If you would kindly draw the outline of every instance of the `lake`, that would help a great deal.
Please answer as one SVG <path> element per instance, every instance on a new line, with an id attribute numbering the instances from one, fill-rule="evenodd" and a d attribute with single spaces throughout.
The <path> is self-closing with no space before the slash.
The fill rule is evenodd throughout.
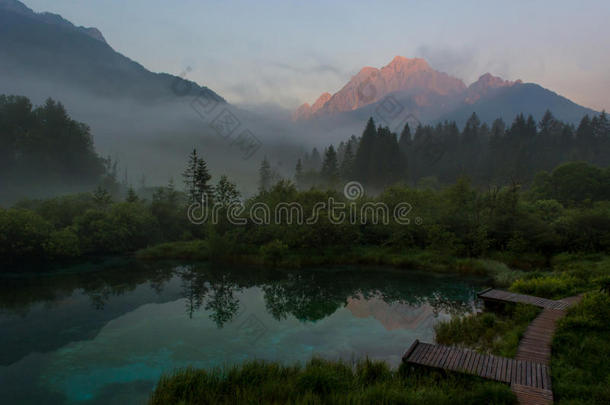
<path id="1" fill-rule="evenodd" d="M 368 267 L 296 270 L 276 270 L 230 267 L 211 264 L 148 263 L 113 260 L 97 264 L 68 268 L 50 273 L 21 276 L 1 276 L 0 281 L 0 402 L 8 404 L 74 404 L 145 403 L 161 373 L 188 366 L 208 368 L 238 363 L 250 359 L 276 360 L 286 363 L 305 362 L 313 356 L 351 361 L 367 356 L 398 366 L 402 352 L 415 340 L 434 341 L 434 324 L 451 317 L 475 310 L 475 291 L 481 288 L 482 280 L 451 275 Z"/>

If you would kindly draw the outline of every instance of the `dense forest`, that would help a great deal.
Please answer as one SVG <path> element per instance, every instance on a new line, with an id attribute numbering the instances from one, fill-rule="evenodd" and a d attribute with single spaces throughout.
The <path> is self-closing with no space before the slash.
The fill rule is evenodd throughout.
<path id="1" fill-rule="evenodd" d="M 376 196 L 365 196 L 350 202 L 340 191 L 313 189 L 301 191 L 290 181 L 283 179 L 246 200 L 225 175 L 213 184 L 201 158 L 194 152 L 185 171 L 185 192 L 177 190 L 173 182 L 155 189 L 149 199 L 131 189 L 124 198 L 116 199 L 100 187 L 94 192 L 42 200 L 26 200 L 9 209 L 0 209 L 0 256 L 5 264 L 18 264 L 34 260 L 63 260 L 85 256 L 127 253 L 165 242 L 192 241 L 177 257 L 235 261 L 240 260 L 299 266 L 306 265 L 317 254 L 328 257 L 322 260 L 353 261 L 369 246 L 403 253 L 413 249 L 425 249 L 449 257 L 479 257 L 498 252 L 508 252 L 516 257 L 535 256 L 537 265 L 543 266 L 552 255 L 561 252 L 606 252 L 610 250 L 610 206 L 608 200 L 610 170 L 579 162 L 563 164 L 549 173 L 540 173 L 530 190 L 524 190 L 515 184 L 481 190 L 473 186 L 467 178 L 461 178 L 456 183 L 438 190 L 395 185 Z M 255 204 L 264 204 L 272 209 L 285 202 L 298 202 L 306 213 L 313 212 L 315 203 L 331 199 L 357 205 L 357 223 L 332 223 L 328 207 L 319 212 L 319 220 L 313 224 L 281 222 L 259 225 L 247 217 Z M 400 203 L 407 202 L 412 206 L 409 225 L 392 222 L 383 225 L 365 217 L 361 208 L 366 202 L 382 202 L 392 210 Z M 187 209 L 204 193 L 220 208 L 217 222 L 196 225 L 187 219 Z M 244 225 L 230 223 L 225 215 L 234 203 L 244 204 Z"/>
<path id="2" fill-rule="evenodd" d="M 321 154 L 316 148 L 296 162 L 296 182 L 303 189 L 313 186 L 331 186 L 342 181 L 358 180 L 370 191 L 377 192 L 392 184 L 402 182 L 413 185 L 423 184 L 428 185 L 449 184 L 466 175 L 477 185 L 529 184 L 537 172 L 550 170 L 562 163 L 569 161 L 584 161 L 603 167 L 610 165 L 610 122 L 605 112 L 593 117 L 584 116 L 577 128 L 556 119 L 549 110 L 538 124 L 531 116 L 518 115 L 510 126 L 500 119 L 496 119 L 491 126 L 481 122 L 474 112 L 460 132 L 455 122 L 444 122 L 434 125 L 419 125 L 413 130 L 407 123 L 399 137 L 386 127 L 376 127 L 373 118 L 369 120 L 361 137 L 353 137 L 335 147 L 331 145 Z"/>
<path id="3" fill-rule="evenodd" d="M 110 164 L 109 160 L 99 157 L 94 150 L 92 137 L 88 126 L 70 118 L 61 103 L 48 99 L 44 105 L 34 108 L 27 97 L 0 95 L 0 185 L 0 201 L 11 200 L 18 196 L 42 196 L 50 193 L 69 192 L 92 189 L 103 181 Z"/>
<path id="4" fill-rule="evenodd" d="M 577 130 L 552 118 L 550 113 L 538 124 L 519 115 L 508 129 L 499 120 L 489 129 L 473 115 L 461 133 L 453 123 L 417 127 L 412 137 L 407 125 L 400 137 L 369 120 L 362 135 L 326 149 L 321 157 L 316 149 L 297 162 L 294 180 L 280 178 L 265 158 L 260 167 L 259 193 L 245 197 L 226 175 L 213 179 L 202 153 L 195 150 L 185 159 L 182 185 L 170 180 L 167 186 L 134 188 L 116 183 L 116 167 L 95 153 L 88 127 L 71 119 L 61 104 L 51 100 L 36 108 L 24 97 L 1 97 L 0 102 L 0 122 L 3 159 L 1 173 L 4 193 L 19 184 L 51 186 L 57 184 L 85 187 L 93 191 L 47 199 L 22 200 L 9 209 L 0 209 L 0 261 L 14 267 L 30 261 L 65 261 L 89 256 L 129 253 L 167 242 L 185 243 L 182 254 L 207 259 L 252 261 L 301 266 L 313 260 L 312 250 L 332 261 L 353 261 L 370 247 L 394 250 L 417 249 L 433 251 L 452 257 L 480 257 L 495 252 L 509 252 L 515 256 L 534 255 L 541 266 L 554 254 L 567 251 L 601 252 L 610 250 L 610 176 L 608 147 L 610 136 L 605 112 L 594 118 L 584 117 Z M 247 216 L 253 207 L 261 203 L 272 209 L 285 202 L 299 203 L 309 214 L 318 202 L 332 200 L 356 205 L 358 221 L 332 224 L 328 207 L 319 212 L 320 220 L 312 224 L 278 223 L 259 225 Z M 408 226 L 398 223 L 380 224 L 365 216 L 364 204 L 381 202 L 393 210 L 402 202 L 412 206 Z M 195 225 L 187 215 L 190 206 L 205 195 L 210 203 L 220 207 L 215 213 L 219 221 Z M 342 193 L 346 180 L 357 180 L 365 185 L 365 193 L 353 202 Z M 432 143 L 418 151 L 418 138 L 441 138 L 455 146 L 441 150 Z M 235 204 L 243 205 L 244 225 L 236 225 L 225 217 Z M 332 254 L 338 250 L 346 255 Z"/>

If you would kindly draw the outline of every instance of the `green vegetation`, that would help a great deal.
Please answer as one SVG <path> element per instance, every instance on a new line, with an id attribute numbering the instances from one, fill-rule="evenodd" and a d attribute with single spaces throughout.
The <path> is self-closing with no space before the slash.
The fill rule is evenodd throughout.
<path id="1" fill-rule="evenodd" d="M 607 360 L 610 356 L 610 296 L 607 291 L 610 279 L 610 257 L 596 254 L 561 254 L 552 259 L 552 271 L 527 273 L 513 283 L 510 290 L 555 299 L 585 293 L 581 302 L 568 310 L 567 316 L 560 320 L 552 344 L 551 370 L 556 403 L 583 404 L 594 404 L 607 403 L 610 396 L 610 369 Z M 526 305 L 507 305 L 502 313 L 485 312 L 480 314 L 455 318 L 436 327 L 438 343 L 467 346 L 479 350 L 510 357 L 514 355 L 521 335 L 538 310 Z"/>
<path id="2" fill-rule="evenodd" d="M 435 327 L 436 335 L 436 341 L 441 344 L 470 347 L 484 353 L 488 353 L 506 357 L 515 357 L 519 341 L 529 324 L 540 312 L 539 308 L 521 304 L 517 305 L 507 305 L 504 313 L 483 312 L 476 315 L 470 315 L 459 317 L 455 317 L 449 321 L 440 323 Z"/>
<path id="3" fill-rule="evenodd" d="M 592 290 L 599 290 L 605 286 L 610 278 L 610 257 L 597 254 L 562 254 L 553 258 L 552 272 L 535 272 L 527 274 L 513 283 L 511 287 L 512 291 L 553 299 L 557 299 L 575 295 Z"/>
<path id="4" fill-rule="evenodd" d="M 106 173 L 111 164 L 109 160 L 100 158 L 94 150 L 92 137 L 88 125 L 72 120 L 61 103 L 48 99 L 43 106 L 33 108 L 30 100 L 25 97 L 0 95 L 0 185 L 0 201 L 14 201 L 16 196 L 37 195 L 48 195 L 51 191 L 72 192 L 85 189 L 91 189 L 101 182 L 107 185 Z"/>
<path id="5" fill-rule="evenodd" d="M 239 217 L 246 223 L 234 226 L 226 217 L 240 197 L 236 188 L 224 175 L 212 188 L 204 165 L 198 163 L 193 166 L 198 178 L 187 181 L 188 193 L 179 192 L 172 183 L 152 190 L 150 200 L 130 189 L 120 201 L 100 187 L 94 192 L 42 200 L 22 201 L 10 209 L 0 209 L 0 248 L 3 264 L 14 265 L 27 261 L 54 261 L 97 255 L 129 253 L 163 244 L 161 248 L 141 251 L 139 257 L 157 258 L 191 258 L 292 267 L 326 264 L 379 264 L 492 276 L 496 285 L 508 286 L 517 278 L 524 279 L 515 289 L 529 292 L 551 288 L 559 294 L 566 292 L 574 282 L 572 276 L 563 279 L 556 285 L 535 287 L 536 277 L 548 277 L 544 272 L 553 266 L 552 258 L 563 252 L 597 253 L 610 251 L 610 206 L 607 201 L 588 201 L 566 205 L 551 199 L 540 190 L 522 191 L 515 186 L 483 191 L 476 189 L 465 179 L 439 190 L 422 189 L 399 185 L 388 187 L 381 195 L 350 201 L 338 191 L 315 189 L 300 191 L 290 182 L 283 180 L 243 202 L 244 208 Z M 344 203 L 343 215 L 353 206 L 357 221 L 331 222 L 330 208 L 318 210 L 318 220 L 311 224 L 291 222 L 284 216 L 265 225 L 257 225 L 249 216 L 253 206 L 265 205 L 273 214 L 281 203 L 299 203 L 306 218 L 313 214 L 315 203 L 331 200 Z M 403 201 L 412 205 L 407 226 L 390 219 L 387 224 L 375 223 L 361 208 L 368 203 L 384 203 L 391 213 Z M 187 206 L 204 193 L 216 206 L 217 222 L 195 225 L 187 220 Z M 576 164 L 574 176 L 585 175 Z M 576 278 L 586 277 L 577 271 Z M 179 242 L 173 248 L 168 242 Z M 208 207 L 209 219 L 213 208 Z"/>
<path id="6" fill-rule="evenodd" d="M 149 404 L 182 404 L 186 405 L 207 404 L 265 403 L 284 404 L 466 404 L 478 404 L 482 403 L 515 404 L 515 398 L 506 385 L 482 381 L 476 378 L 456 375 L 448 376 L 438 373 L 414 370 L 404 366 L 397 371 L 391 371 L 385 363 L 366 360 L 353 365 L 313 358 L 306 365 L 284 366 L 277 363 L 250 362 L 224 369 L 203 370 L 185 369 L 162 377 L 150 399 Z"/>
<path id="7" fill-rule="evenodd" d="M 490 125 L 481 122 L 474 112 L 461 130 L 455 122 L 440 122 L 435 125 L 420 125 L 411 129 L 407 123 L 400 134 L 393 134 L 388 127 L 377 126 L 371 118 L 367 123 L 361 137 L 353 136 L 336 147 L 330 145 L 322 154 L 315 148 L 296 161 L 297 185 L 304 190 L 312 186 L 326 186 L 357 179 L 370 191 L 383 189 L 398 182 L 435 188 L 440 184 L 454 183 L 462 176 L 468 176 L 477 185 L 486 187 L 490 184 L 529 183 L 534 179 L 537 186 L 546 189 L 544 193 L 561 202 L 593 200 L 599 197 L 600 193 L 591 193 L 591 189 L 603 190 L 604 200 L 610 198 L 608 173 L 582 163 L 580 170 L 589 174 L 585 181 L 574 182 L 573 167 L 550 174 L 546 172 L 568 161 L 581 161 L 604 167 L 610 166 L 610 120 L 605 112 L 593 117 L 584 116 L 577 128 L 556 118 L 548 110 L 539 123 L 531 116 L 517 115 L 509 126 L 500 118 Z"/>
<path id="8" fill-rule="evenodd" d="M 610 365 L 607 360 L 610 356 L 610 296 L 604 293 L 593 292 L 585 295 L 580 303 L 569 310 L 568 315 L 560 321 L 553 342 L 553 353 L 551 365 L 554 392 L 557 403 L 582 404 L 597 404 L 608 403 L 610 396 Z"/>

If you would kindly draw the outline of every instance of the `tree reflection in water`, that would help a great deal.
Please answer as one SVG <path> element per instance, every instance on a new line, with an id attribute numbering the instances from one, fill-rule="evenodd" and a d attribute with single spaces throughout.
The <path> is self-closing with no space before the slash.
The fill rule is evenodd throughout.
<path id="1" fill-rule="evenodd" d="M 86 295 L 95 309 L 103 310 L 108 302 L 114 298 L 135 290 L 138 286 L 146 285 L 160 296 L 168 283 L 177 278 L 181 285 L 181 293 L 186 302 L 185 307 L 186 314 L 190 319 L 199 310 L 204 309 L 219 328 L 234 319 L 236 314 L 245 310 L 239 299 L 240 294 L 247 288 L 257 287 L 263 290 L 266 310 L 278 321 L 292 316 L 301 321 L 315 322 L 330 315 L 347 304 L 349 299 L 368 300 L 374 298 L 382 300 L 390 306 L 401 305 L 419 306 L 430 305 L 436 315 L 440 312 L 459 314 L 472 310 L 473 280 L 464 281 L 458 277 L 449 275 L 438 276 L 411 271 L 397 271 L 375 268 L 289 270 L 285 271 L 253 268 L 239 268 L 221 267 L 207 263 L 178 265 L 174 263 L 144 263 L 134 262 L 101 271 L 71 272 L 62 274 L 4 279 L 0 286 L 0 311 L 25 316 L 31 306 L 40 303 L 50 305 L 79 291 Z"/>

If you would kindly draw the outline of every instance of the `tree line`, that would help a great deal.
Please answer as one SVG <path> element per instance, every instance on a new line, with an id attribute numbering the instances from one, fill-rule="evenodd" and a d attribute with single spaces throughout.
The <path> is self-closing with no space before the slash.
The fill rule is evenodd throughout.
<path id="1" fill-rule="evenodd" d="M 13 195 L 23 195 L 42 194 L 51 190 L 70 191 L 89 189 L 104 181 L 107 174 L 112 171 L 112 162 L 99 156 L 95 151 L 89 126 L 71 119 L 62 104 L 49 98 L 42 106 L 34 107 L 28 98 L 19 96 L 10 96 L 0 95 L 0 182 L 2 186 L 0 193 L 0 200 L 10 199 Z"/>
<path id="2" fill-rule="evenodd" d="M 389 185 L 399 182 L 415 185 L 421 184 L 432 185 L 453 183 L 462 176 L 467 176 L 477 185 L 504 184 L 512 183 L 530 184 L 537 172 L 550 170 L 564 162 L 573 161 L 584 161 L 603 167 L 610 165 L 610 123 L 605 111 L 594 117 L 584 116 L 577 127 L 557 119 L 548 110 L 538 123 L 530 116 L 518 115 L 509 126 L 501 119 L 496 119 L 491 126 L 481 122 L 474 112 L 461 131 L 455 122 L 446 121 L 431 125 L 419 125 L 413 130 L 407 123 L 400 135 L 391 132 L 389 128 L 376 125 L 373 117 L 369 119 L 360 138 L 354 136 L 336 146 L 330 145 L 321 153 L 315 148 L 297 161 L 295 168 L 295 181 L 298 186 L 305 189 L 314 186 L 333 187 L 339 183 L 354 180 L 361 182 L 371 191 L 380 191 Z"/>

